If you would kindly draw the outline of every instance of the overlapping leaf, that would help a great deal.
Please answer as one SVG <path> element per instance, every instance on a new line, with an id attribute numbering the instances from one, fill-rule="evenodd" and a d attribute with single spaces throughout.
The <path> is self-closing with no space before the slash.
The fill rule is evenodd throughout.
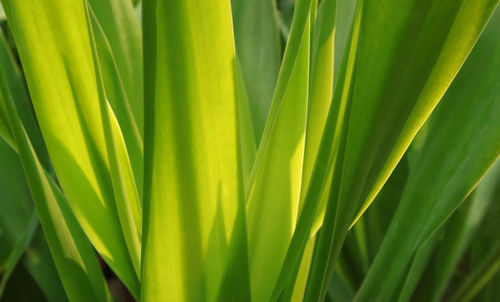
<path id="1" fill-rule="evenodd" d="M 111 178 L 98 93 L 91 45 L 87 24 L 86 7 L 84 2 L 70 3 L 64 1 L 45 3 L 47 2 L 7 0 L 3 2 L 19 52 L 37 117 L 52 162 L 60 183 L 79 222 L 97 250 L 134 294 L 138 294 L 138 282 L 139 260 L 137 255 L 129 254 L 117 211 L 113 189 L 115 184 Z"/>
<path id="2" fill-rule="evenodd" d="M 263 132 L 268 113 L 271 103 L 281 61 L 281 48 L 278 29 L 275 18 L 275 10 L 273 1 L 265 0 L 252 1 L 240 0 L 232 0 L 232 11 L 235 41 L 238 59 L 241 65 L 245 85 L 248 96 L 255 134 L 256 141 L 259 142 Z"/>
<path id="3" fill-rule="evenodd" d="M 328 231 L 323 230 L 317 245 L 317 253 L 330 259 L 325 268 L 324 263 L 316 272 L 312 272 L 310 299 L 316 300 L 325 292 L 324 286 L 314 287 L 317 283 L 328 284 L 328 280 L 348 229 L 376 196 L 422 124 L 435 106 L 458 71 L 481 32 L 497 1 L 445 1 L 440 3 L 429 1 L 409 1 L 401 2 L 389 0 L 377 2 L 361 1 L 359 7 L 362 12 L 362 18 L 352 97 L 352 107 L 348 122 L 348 133 L 344 148 L 345 152 L 339 190 L 335 192 L 327 208 L 325 223 L 336 225 Z M 319 257 L 316 261 L 324 261 L 324 257 Z"/>
<path id="4" fill-rule="evenodd" d="M 415 299 L 430 301 L 439 301 L 442 297 L 445 290 L 451 279 L 452 275 L 465 251 L 470 245 L 471 240 L 475 234 L 491 204 L 496 201 L 495 194 L 497 190 L 497 186 L 500 181 L 500 162 L 497 162 L 487 174 L 478 186 L 460 206 L 447 221 L 443 228 L 443 239 L 438 244 L 431 260 L 427 265 L 426 273 L 421 277 L 419 286 L 414 293 Z"/>
<path id="5" fill-rule="evenodd" d="M 400 204 L 377 257 L 357 297 L 361 301 L 377 298 L 384 300 L 390 298 L 403 274 L 409 265 L 416 252 L 466 197 L 500 154 L 500 123 L 498 119 L 500 112 L 500 104 L 498 100 L 499 78 L 498 68 L 500 60 L 500 44 L 498 39 L 500 15 L 497 11 L 470 57 L 433 115 L 423 146 L 417 150 L 414 159 L 418 164 L 412 169 Z M 377 276 L 383 272 L 385 278 L 384 284 L 380 284 Z"/>
<path id="6" fill-rule="evenodd" d="M 309 90 L 307 106 L 303 162 L 299 203 L 296 216 L 300 216 L 318 152 L 327 117 L 329 112 L 333 91 L 333 73 L 334 69 L 333 60 L 334 56 L 333 47 L 334 28 L 336 11 L 336 1 L 323 1 L 318 5 L 317 1 L 312 1 L 311 14 L 311 39 Z M 308 243 L 299 268 L 295 282 L 290 282 L 285 291 L 280 297 L 281 300 L 301 300 L 304 293 L 314 246 L 315 239 L 313 235 Z M 316 221 L 310 234 L 317 232 L 317 226 L 321 224 L 329 189 L 323 189 Z M 328 177 L 332 177 L 331 170 Z"/>
<path id="7" fill-rule="evenodd" d="M 317 17 L 310 22 L 313 22 L 311 43 L 312 47 L 311 53 L 310 80 L 310 94 L 308 95 L 307 120 L 305 139 L 303 166 L 303 174 L 301 184 L 301 208 L 307 190 L 318 151 L 321 139 L 332 99 L 333 89 L 334 53 L 333 47 L 334 31 L 334 27 L 336 19 L 336 1 L 329 0 L 327 1 L 322 1 L 317 9 Z"/>
<path id="8" fill-rule="evenodd" d="M 68 297 L 71 301 L 106 301 L 110 299 L 96 256 L 90 244 L 85 236 L 62 193 L 54 181 L 47 174 L 36 155 L 16 109 L 12 91 L 12 87 L 21 87 L 13 82 L 19 79 L 15 75 L 16 71 L 12 57 L 8 51 L 5 39 L 0 34 L 0 63 L 2 67 L 0 75 L 0 89 L 2 104 L 2 108 L 6 110 L 9 121 L 9 129 L 14 139 L 21 163 L 39 216 L 55 263 Z"/>
<path id="9" fill-rule="evenodd" d="M 5 255 L 7 260 L 12 251 L 12 248 L 16 242 L 21 242 L 23 231 L 27 229 L 27 224 L 29 221 L 30 211 L 34 211 L 29 192 L 24 176 L 23 170 L 16 152 L 3 141 L 0 141 L 0 190 L 2 193 L 0 199 L 0 231 L 2 238 L 0 245 L 0 249 L 9 253 Z M 19 264 L 24 266 L 39 286 L 49 301 L 67 301 L 65 293 L 57 272 L 45 239 L 39 227 L 36 231 Z"/>
<path id="10" fill-rule="evenodd" d="M 96 46 L 99 52 L 99 59 L 104 85 L 106 89 L 106 96 L 120 125 L 136 181 L 138 193 L 142 197 L 143 161 L 143 147 L 144 117 L 142 49 L 142 34 L 140 25 L 130 1 L 116 0 L 107 1 L 91 0 L 87 2 L 91 11 L 92 27 L 94 31 Z"/>
<path id="11" fill-rule="evenodd" d="M 329 195 L 331 189 L 338 186 L 339 174 L 334 171 L 341 171 L 341 166 L 336 166 L 337 163 L 342 163 L 343 154 L 339 148 L 345 140 L 346 129 L 343 125 L 350 109 L 350 97 L 349 93 L 351 89 L 353 72 L 357 48 L 357 37 L 359 33 L 360 14 L 357 14 L 351 30 L 353 38 L 349 39 L 341 70 L 339 83 L 336 87 L 325 125 L 324 135 L 321 140 L 309 185 L 304 199 L 304 203 L 292 239 L 288 248 L 285 260 L 280 273 L 278 281 L 273 291 L 273 299 L 277 299 L 282 293 L 287 284 L 296 278 L 298 272 L 301 259 L 312 232 L 316 231 L 315 223 L 322 221 L 324 208 L 320 208 L 322 198 Z"/>
<path id="12" fill-rule="evenodd" d="M 31 214 L 27 224 L 26 223 L 25 228 L 23 231 L 23 235 L 16 241 L 14 245 L 7 261 L 5 269 L 0 280 L 0 298 L 1 298 L 5 288 L 8 280 L 22 256 L 25 250 L 31 241 L 36 231 L 39 224 L 37 214 L 33 211 Z"/>
<path id="13" fill-rule="evenodd" d="M 283 264 L 288 246 L 295 227 L 299 207 L 303 165 L 307 108 L 309 96 L 309 89 L 311 30 L 312 17 L 310 11 L 311 1 L 298 2 L 289 38 L 267 122 L 254 164 L 247 197 L 247 212 L 250 274 L 252 291 L 252 299 L 263 301 L 269 300 Z"/>

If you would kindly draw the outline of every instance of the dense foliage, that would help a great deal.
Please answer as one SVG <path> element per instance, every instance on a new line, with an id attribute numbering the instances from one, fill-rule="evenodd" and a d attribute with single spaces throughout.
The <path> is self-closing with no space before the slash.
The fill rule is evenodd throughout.
<path id="1" fill-rule="evenodd" d="M 0 300 L 5 301 L 328 301 L 500 301 L 500 163 L 495 163 L 500 155 L 500 9 L 496 0 L 140 0 L 1 0 L 0 34 Z"/>

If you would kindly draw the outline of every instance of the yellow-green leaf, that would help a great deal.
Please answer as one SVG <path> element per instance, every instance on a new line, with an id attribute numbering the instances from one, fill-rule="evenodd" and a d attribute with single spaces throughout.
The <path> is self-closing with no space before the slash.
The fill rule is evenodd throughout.
<path id="1" fill-rule="evenodd" d="M 306 301 L 315 301 L 324 295 L 336 259 L 349 228 L 370 204 L 382 187 L 409 145 L 414 136 L 441 98 L 462 65 L 482 31 L 497 2 L 496 0 L 430 1 L 409 1 L 386 0 L 382 1 L 360 1 L 358 6 L 362 14 L 356 67 L 354 71 L 351 112 L 346 124 L 348 131 L 344 148 L 345 157 L 343 161 L 339 188 L 333 194 L 326 211 L 324 225 L 335 225 L 329 231 L 325 230 L 318 238 L 317 252 L 324 255 L 318 259 L 317 271 L 311 273 L 311 288 L 305 292 L 311 294 Z M 329 258 L 326 267 L 324 257 Z"/>
<path id="2" fill-rule="evenodd" d="M 193 1 L 148 0 L 143 2 L 145 69 L 145 181 L 142 288 L 141 293 L 142 301 L 208 301 L 225 300 L 246 301 L 250 300 L 248 274 L 242 170 L 239 153 L 240 145 L 238 129 L 238 105 L 236 100 L 235 55 L 230 2 L 217 0 Z"/>
<path id="3" fill-rule="evenodd" d="M 128 252 L 116 207 L 105 139 L 92 51 L 88 28 L 85 3 L 81 0 L 74 3 L 63 1 L 47 2 L 31 1 L 5 0 L 3 2 L 19 53 L 38 121 L 52 162 L 62 188 L 81 226 L 95 247 L 134 295 L 138 295 L 139 285 L 137 274 L 139 259 L 132 260 Z"/>
<path id="4" fill-rule="evenodd" d="M 12 58 L 7 49 L 5 41 L 0 31 L 0 77 L 0 92 L 9 120 L 9 128 L 13 136 L 28 185 L 48 243 L 55 263 L 68 297 L 72 301 L 109 301 L 110 297 L 95 254 L 84 233 L 78 223 L 62 193 L 54 181 L 47 174 L 37 157 L 19 116 L 16 108 L 11 87 L 20 87 L 12 83 L 18 79 L 12 75 L 15 71 Z"/>
<path id="5" fill-rule="evenodd" d="M 266 301 L 270 299 L 285 257 L 287 249 L 295 227 L 299 203 L 302 174 L 304 150 L 304 143 L 309 85 L 310 41 L 310 22 L 309 12 L 310 2 L 302 0 L 301 15 L 307 17 L 303 24 L 297 16 L 292 27 L 290 41 L 297 44 L 289 43 L 285 52 L 285 57 L 269 114 L 253 167 L 247 198 L 247 216 L 250 275 L 252 294 L 252 299 L 259 301 Z"/>

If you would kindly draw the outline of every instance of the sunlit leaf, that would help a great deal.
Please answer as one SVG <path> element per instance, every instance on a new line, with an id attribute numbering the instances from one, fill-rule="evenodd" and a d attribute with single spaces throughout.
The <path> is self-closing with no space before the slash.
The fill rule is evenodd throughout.
<path id="1" fill-rule="evenodd" d="M 32 197 L 49 245 L 52 255 L 68 297 L 72 301 L 109 301 L 110 299 L 95 253 L 70 209 L 67 201 L 57 185 L 44 169 L 37 157 L 29 138 L 18 114 L 11 89 L 18 86 L 11 82 L 18 80 L 12 75 L 15 71 L 12 57 L 8 51 L 6 42 L 0 31 L 0 77 L 0 91 L 2 103 L 2 107 L 6 109 L 9 120 L 9 128 L 15 141 L 17 150 Z"/>
<path id="2" fill-rule="evenodd" d="M 300 190 L 303 166 L 304 144 L 308 95 L 309 91 L 310 25 L 309 9 L 310 1 L 302 1 L 304 6 L 298 8 L 307 19 L 301 25 L 301 19 L 296 16 L 293 22 L 288 47 L 285 51 L 285 55 L 277 86 L 262 139 L 258 149 L 250 180 L 251 181 L 247 199 L 247 216 L 250 275 L 252 291 L 252 298 L 259 301 L 265 301 L 270 300 L 274 285 L 278 278 L 288 245 L 295 227 L 300 197 Z"/>
<path id="3" fill-rule="evenodd" d="M 352 96 L 352 107 L 348 122 L 348 133 L 344 148 L 345 152 L 339 189 L 333 194 L 326 211 L 324 225 L 336 225 L 329 230 L 323 229 L 318 239 L 317 253 L 324 253 L 316 260 L 324 262 L 322 266 L 318 263 L 318 270 L 311 272 L 310 300 L 316 300 L 323 296 L 336 259 L 348 230 L 374 199 L 402 156 L 418 130 L 436 105 L 463 63 L 498 1 L 446 1 L 442 2 L 422 1 L 398 1 L 389 0 L 380 2 L 359 1 L 362 17 Z M 324 266 L 325 257 L 331 260 Z M 407 39 L 408 35 L 416 38 Z"/>
<path id="4" fill-rule="evenodd" d="M 95 247 L 133 294 L 138 295 L 139 287 L 137 274 L 139 259 L 130 259 L 136 255 L 129 255 L 117 212 L 104 135 L 103 126 L 93 59 L 87 24 L 86 8 L 83 2 L 71 3 L 64 1 L 46 3 L 30 1 L 5 0 L 4 4 L 18 49 L 38 121 L 52 162 L 62 188 L 80 224 Z"/>
<path id="5" fill-rule="evenodd" d="M 141 294 L 143 301 L 168 301 L 227 300 L 246 301 L 250 299 L 245 226 L 243 184 L 239 150 L 235 71 L 236 66 L 230 3 L 226 1 L 181 1 L 149 0 L 143 2 L 145 69 L 145 181 L 142 289 Z"/>
<path id="6" fill-rule="evenodd" d="M 92 26 L 94 30 L 97 48 L 99 52 L 99 59 L 103 80 L 106 90 L 106 96 L 120 125 L 136 181 L 138 193 L 142 196 L 143 160 L 144 105 L 143 100 L 143 81 L 142 46 L 141 42 L 142 36 L 140 25 L 130 1 L 116 0 L 107 1 L 95 0 L 88 1 L 91 12 Z"/>

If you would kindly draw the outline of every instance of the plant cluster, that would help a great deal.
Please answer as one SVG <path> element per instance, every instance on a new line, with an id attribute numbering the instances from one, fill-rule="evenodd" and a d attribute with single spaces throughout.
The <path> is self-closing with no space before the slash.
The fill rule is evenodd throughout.
<path id="1" fill-rule="evenodd" d="M 4 301 L 257 301 L 471 301 L 500 301 L 500 163 L 495 163 L 500 155 L 500 11 L 497 0 L 146 0 L 1 0 L 5 13 L 0 14 L 0 297 Z"/>

